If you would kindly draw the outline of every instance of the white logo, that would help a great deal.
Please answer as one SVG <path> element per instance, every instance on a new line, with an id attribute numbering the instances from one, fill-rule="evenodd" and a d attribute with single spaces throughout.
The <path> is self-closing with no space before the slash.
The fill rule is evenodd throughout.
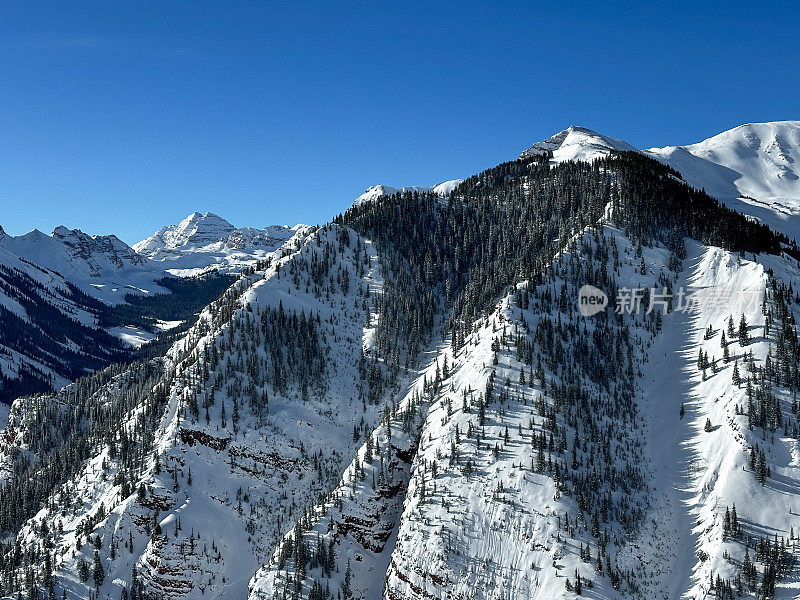
<path id="1" fill-rule="evenodd" d="M 581 287 L 578 294 L 578 310 L 583 316 L 588 317 L 603 311 L 608 304 L 608 297 L 604 291 L 588 284 Z"/>

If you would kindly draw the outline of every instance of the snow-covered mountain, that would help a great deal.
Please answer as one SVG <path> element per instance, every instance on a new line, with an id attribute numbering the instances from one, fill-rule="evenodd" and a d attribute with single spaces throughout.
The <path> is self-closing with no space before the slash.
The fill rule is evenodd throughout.
<path id="1" fill-rule="evenodd" d="M 399 417 L 378 427 L 354 459 L 330 498 L 310 511 L 310 522 L 289 531 L 269 563 L 251 581 L 249 599 L 291 597 L 298 575 L 295 553 L 300 533 L 311 554 L 324 545 L 333 566 L 311 562 L 302 575 L 301 598 L 314 598 L 312 589 L 346 590 L 357 599 L 525 598 L 543 600 L 575 597 L 576 581 L 592 598 L 700 598 L 712 591 L 717 574 L 723 579 L 718 596 L 741 579 L 747 539 L 750 561 L 756 561 L 752 540 L 766 530 L 787 538 L 798 521 L 792 510 L 799 498 L 784 491 L 800 480 L 793 433 L 765 444 L 774 484 L 761 485 L 750 463 L 750 450 L 766 443 L 749 410 L 746 386 L 732 383 L 731 371 L 752 351 L 755 371 L 774 360 L 774 349 L 756 333 L 767 322 L 759 299 L 775 284 L 797 280 L 795 261 L 766 256 L 764 264 L 747 261 L 718 248 L 691 243 L 677 273 L 670 270 L 670 250 L 658 246 L 641 252 L 618 228 L 606 226 L 581 236 L 552 266 L 541 286 L 522 285 L 499 301 L 494 312 L 476 323 L 461 352 L 441 348 L 397 406 Z M 559 309 L 560 297 L 577 298 L 578 288 L 558 273 L 590 272 L 604 265 L 624 289 L 670 285 L 696 294 L 697 305 L 691 313 L 673 312 L 658 320 L 623 314 L 616 325 L 587 322 L 574 303 Z M 600 332 L 611 326 L 628 332 L 615 343 L 631 344 L 635 386 L 633 403 L 612 399 L 591 363 L 580 355 L 602 356 Z M 547 343 L 543 332 L 558 321 L 562 332 L 570 330 L 589 339 L 565 341 L 566 354 L 582 374 L 567 369 L 566 379 L 548 367 L 559 348 L 519 346 L 528 335 Z M 578 423 L 554 418 L 554 404 L 568 402 L 567 387 L 577 379 L 583 382 L 586 406 L 575 408 Z M 733 315 L 744 315 L 754 339 L 742 347 L 735 336 L 720 349 L 720 339 Z M 794 574 L 778 585 L 775 598 L 797 597 L 800 577 Z M 587 504 L 581 493 L 608 495 L 598 510 Z M 696 367 L 698 347 L 710 355 L 707 370 Z M 719 297 L 734 299 L 727 314 L 719 311 Z M 744 593 L 758 588 L 756 576 L 741 584 Z M 783 388 L 778 400 L 788 408 L 791 395 Z M 587 258 L 587 247 L 599 251 L 600 263 Z M 738 530 L 724 514 L 735 508 Z M 567 458 L 560 467 L 552 462 L 559 453 Z M 591 484 L 577 473 L 587 469 Z M 555 278 L 556 294 L 547 293 Z"/>
<path id="2" fill-rule="evenodd" d="M 107 303 L 114 304 L 124 301 L 125 295 L 131 293 L 166 293 L 167 290 L 158 286 L 156 280 L 164 276 L 163 270 L 113 235 L 99 235 L 91 236 L 77 229 L 71 230 L 59 225 L 50 236 L 36 229 L 24 235 L 10 236 L 0 228 L 0 256 L 20 258 L 39 267 L 57 272 L 84 292 Z"/>
<path id="3" fill-rule="evenodd" d="M 572 126 L 544 141 L 534 144 L 519 156 L 523 158 L 552 151 L 552 163 L 574 160 L 590 161 L 608 155 L 612 150 L 641 152 L 667 164 L 679 172 L 688 184 L 705 191 L 735 209 L 756 218 L 793 239 L 800 239 L 800 121 L 778 121 L 742 125 L 695 144 L 640 150 L 625 142 L 582 127 Z"/>
<path id="4" fill-rule="evenodd" d="M 94 590 L 116 597 L 134 569 L 149 598 L 245 598 L 250 577 L 267 560 L 286 527 L 301 516 L 307 501 L 324 495 L 347 464 L 366 431 L 372 431 L 383 411 L 380 368 L 368 360 L 374 344 L 375 300 L 381 294 L 382 272 L 373 245 L 345 227 L 331 226 L 306 236 L 298 232 L 262 269 L 241 277 L 221 299 L 207 308 L 185 338 L 174 345 L 162 362 L 96 374 L 90 384 L 68 386 L 59 394 L 15 402 L 0 456 L 7 477 L 14 471 L 15 457 L 34 453 L 37 423 L 30 418 L 43 411 L 60 420 L 70 418 L 67 407 L 83 405 L 100 407 L 89 427 L 96 433 L 110 425 L 101 412 L 119 415 L 111 434 L 122 446 L 96 452 L 86 445 L 85 462 L 74 463 L 68 473 L 48 473 L 44 479 L 67 477 L 75 499 L 89 504 L 80 509 L 45 511 L 35 517 L 53 528 L 57 558 L 52 565 L 70 598 L 88 598 Z M 104 540 L 100 551 L 106 564 L 102 583 L 82 578 L 81 562 L 92 565 L 95 535 Z M 151 446 L 153 457 L 131 471 L 132 450 Z M 37 534 L 30 521 L 21 525 L 19 539 L 34 540 Z M 150 409 L 136 403 L 137 392 L 150 396 Z M 153 429 L 136 426 L 146 413 L 153 419 Z M 240 344 L 253 349 L 242 369 Z M 102 515 L 87 527 L 86 514 Z M 370 371 L 371 385 L 361 374 Z"/>
<path id="5" fill-rule="evenodd" d="M 39 265 L 8 250 L 21 240 L 0 233 L 0 404 L 6 405 L 19 395 L 61 387 L 77 377 L 127 357 L 127 348 L 115 337 L 96 325 L 106 306 L 55 270 Z M 63 249 L 59 243 L 42 234 L 42 248 L 52 248 L 51 259 L 66 258 L 55 254 Z M 40 237 L 36 234 L 30 234 L 21 241 L 27 244 Z"/>
<path id="6" fill-rule="evenodd" d="M 369 188 L 355 200 L 353 206 L 359 206 L 383 196 L 393 195 L 399 192 L 408 192 L 433 193 L 441 197 L 446 197 L 464 180 L 460 179 L 455 179 L 440 183 L 430 187 L 410 186 L 399 188 L 378 184 Z"/>
<path id="7" fill-rule="evenodd" d="M 705 188 L 707 192 L 741 211 L 754 216 L 792 237 L 800 240 L 800 121 L 782 121 L 766 123 L 746 124 L 724 132 L 696 144 L 648 149 L 647 153 L 678 170 L 689 184 L 699 188 Z"/>
<path id="8" fill-rule="evenodd" d="M 75 378 L 129 357 L 128 347 L 111 328 L 102 328 L 100 322 L 111 306 L 123 302 L 126 294 L 152 294 L 170 292 L 155 282 L 164 276 L 115 236 L 90 236 L 80 231 L 57 226 L 51 237 L 37 230 L 18 236 L 10 236 L 0 228 L 0 362 L 0 400 L 5 403 L 22 394 L 62 387 Z"/>
<path id="9" fill-rule="evenodd" d="M 215 272 L 234 273 L 265 259 L 288 238 L 304 228 L 236 229 L 218 216 L 193 214 L 178 227 L 161 229 L 162 247 L 151 251 L 155 259 L 135 250 L 113 235 L 89 235 L 79 230 L 58 226 L 50 236 L 37 230 L 18 236 L 10 236 L 0 228 L 0 305 L 0 401 L 9 402 L 17 395 L 61 387 L 72 380 L 115 361 L 128 360 L 130 346 L 137 347 L 189 319 L 208 301 L 216 297 L 230 277 L 213 278 Z M 174 275 L 187 276 L 212 272 L 208 277 L 176 280 Z M 171 295 L 175 298 L 173 308 L 163 299 Z M 195 306 L 200 298 L 206 298 L 201 306 Z"/>
<path id="10" fill-rule="evenodd" d="M 265 258 L 304 226 L 272 226 L 262 229 L 249 227 L 237 228 L 224 219 L 212 213 L 193 212 L 177 224 L 163 227 L 152 236 L 135 244 L 133 248 L 139 255 L 155 262 L 171 273 L 185 275 L 216 268 L 235 272 Z"/>
<path id="11" fill-rule="evenodd" d="M 78 598 L 305 600 L 603 599 L 796 598 L 800 592 L 800 444 L 800 342 L 797 332 L 800 253 L 774 232 L 690 187 L 647 153 L 608 154 L 626 143 L 572 127 L 524 153 L 523 160 L 504 163 L 448 188 L 401 196 L 382 186 L 323 228 L 302 228 L 230 286 L 163 355 L 107 368 L 54 392 L 16 400 L 0 442 L 0 594 L 39 593 Z M 203 250 L 233 232 L 216 216 L 192 215 L 186 224 L 160 232 L 160 244 Z"/>
<path id="12" fill-rule="evenodd" d="M 522 153 L 519 157 L 526 158 L 552 152 L 552 160 L 557 163 L 576 160 L 589 161 L 605 156 L 612 150 L 625 151 L 636 151 L 634 147 L 621 140 L 605 136 L 586 128 L 577 126 L 572 126 L 556 134 L 544 141 L 536 143 Z"/>
<path id="13" fill-rule="evenodd" d="M 305 513 L 250 584 L 250 598 L 345 598 L 397 600 L 468 598 L 607 598 L 797 597 L 800 584 L 795 561 L 798 491 L 796 361 L 784 353 L 798 314 L 788 296 L 800 280 L 796 257 L 758 252 L 748 261 L 739 253 L 666 233 L 666 242 L 636 240 L 628 233 L 653 226 L 659 212 L 666 224 L 678 213 L 668 190 L 703 201 L 662 170 L 658 207 L 641 181 L 636 185 L 610 162 L 597 169 L 615 171 L 621 190 L 641 190 L 642 198 L 631 204 L 612 194 L 598 223 L 575 235 L 543 270 L 518 279 L 487 313 L 459 330 L 423 360 L 414 385 L 400 396 L 391 415 L 370 435 L 331 494 Z M 579 289 L 589 283 L 607 291 L 611 306 L 593 317 L 581 314 Z M 523 175 L 519 184 L 497 198 L 513 211 L 515 192 L 542 201 L 533 181 Z M 483 199 L 491 182 L 517 176 L 504 167 L 477 176 Z M 704 224 L 708 233 L 724 218 L 735 218 L 744 229 L 748 221 L 721 210 Z M 524 273 L 524 240 L 512 235 L 520 244 L 513 267 Z M 414 207 L 386 206 L 386 213 L 402 220 Z M 659 311 L 656 294 L 663 295 L 665 315 Z M 483 269 L 480 286 L 492 279 Z M 512 216 L 496 230 L 516 222 Z"/>

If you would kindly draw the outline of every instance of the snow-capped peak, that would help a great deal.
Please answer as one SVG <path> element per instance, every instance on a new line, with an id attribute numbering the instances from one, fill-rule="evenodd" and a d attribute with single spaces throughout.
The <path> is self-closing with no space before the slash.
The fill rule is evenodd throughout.
<path id="1" fill-rule="evenodd" d="M 736 209 L 751 215 L 793 238 L 800 238 L 800 121 L 778 121 L 741 125 L 695 144 L 648 149 L 645 153 L 677 169 L 691 186 L 701 188 Z"/>
<path id="2" fill-rule="evenodd" d="M 69 229 L 64 226 L 57 226 L 50 236 L 36 229 L 19 236 L 1 235 L 0 239 L 4 250 L 30 261 L 40 266 L 54 270 L 72 279 L 96 278 L 116 273 L 120 269 L 141 268 L 147 260 L 135 253 L 133 249 L 114 235 L 89 235 L 78 229 Z"/>
<path id="3" fill-rule="evenodd" d="M 357 198 L 353 204 L 354 207 L 374 200 L 382 196 L 394 194 L 400 192 L 411 192 L 415 191 L 423 193 L 431 192 L 436 194 L 441 197 L 448 197 L 452 192 L 464 179 L 455 179 L 442 182 L 433 186 L 407 186 L 400 188 L 396 188 L 389 186 L 380 184 L 372 186 Z"/>
<path id="4" fill-rule="evenodd" d="M 626 142 L 583 127 L 572 126 L 541 142 L 536 143 L 520 154 L 520 159 L 552 152 L 551 165 L 567 161 L 590 161 L 606 156 L 613 150 L 640 152 L 670 166 L 679 172 L 687 183 L 698 189 L 702 188 L 734 209 L 754 217 L 792 238 L 800 238 L 800 121 L 777 121 L 741 125 L 695 144 L 639 150 Z"/>
<path id="5" fill-rule="evenodd" d="M 52 233 L 52 238 L 59 241 L 70 249 L 72 256 L 86 260 L 103 254 L 111 263 L 121 268 L 126 266 L 143 264 L 144 259 L 133 251 L 134 250 L 115 235 L 97 235 L 91 236 L 78 229 L 69 229 L 63 225 L 55 228 Z"/>
<path id="6" fill-rule="evenodd" d="M 571 160 L 590 161 L 608 154 L 611 150 L 630 151 L 638 151 L 633 146 L 621 140 L 600 134 L 590 129 L 578 126 L 571 126 L 541 142 L 536 143 L 520 154 L 520 159 L 543 154 L 549 151 L 553 151 L 553 161 L 557 163 Z"/>
<path id="7" fill-rule="evenodd" d="M 159 251 L 179 249 L 200 248 L 219 240 L 236 229 L 233 225 L 219 216 L 209 212 L 204 213 L 194 212 L 181 220 L 177 225 L 170 225 L 163 227 L 152 236 L 137 243 L 133 247 L 136 252 L 154 258 Z"/>
<path id="8" fill-rule="evenodd" d="M 170 272 L 185 275 L 215 267 L 230 268 L 235 271 L 264 258 L 305 226 L 299 225 L 292 227 L 275 225 L 260 229 L 249 227 L 237 228 L 225 219 L 213 213 L 192 212 L 177 224 L 163 227 L 152 236 L 135 244 L 132 248 L 140 255 L 156 261 L 169 261 Z"/>
<path id="9" fill-rule="evenodd" d="M 649 149 L 647 153 L 681 170 L 692 185 L 702 184 L 708 192 L 721 197 L 747 196 L 763 201 L 774 200 L 779 202 L 790 198 L 795 205 L 800 198 L 800 121 L 778 121 L 774 122 L 745 124 L 726 131 L 695 144 Z M 689 159 L 688 155 L 719 167 L 711 174 L 695 161 L 693 165 L 686 164 Z"/>

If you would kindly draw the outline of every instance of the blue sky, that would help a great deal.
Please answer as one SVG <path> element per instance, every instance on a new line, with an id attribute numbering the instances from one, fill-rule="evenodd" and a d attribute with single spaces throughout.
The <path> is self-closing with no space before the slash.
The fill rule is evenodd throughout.
<path id="1" fill-rule="evenodd" d="M 491 3 L 451 2 L 354 3 L 9 1 L 0 6 L 0 225 L 14 235 L 36 228 L 49 232 L 59 223 L 91 233 L 115 233 L 130 244 L 195 210 L 216 212 L 236 225 L 325 222 L 371 184 L 426 185 L 471 174 L 516 155 L 528 145 L 576 123 L 643 147 L 692 143 L 744 122 L 799 119 L 799 11 L 793 3 L 721 2 L 662 3 L 548 2 Z"/>

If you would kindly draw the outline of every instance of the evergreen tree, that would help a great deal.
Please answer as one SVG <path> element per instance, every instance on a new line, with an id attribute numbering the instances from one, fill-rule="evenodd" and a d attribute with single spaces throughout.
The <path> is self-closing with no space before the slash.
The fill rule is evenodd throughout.
<path id="1" fill-rule="evenodd" d="M 738 336 L 739 334 L 739 342 L 742 347 L 746 346 L 749 342 L 748 328 L 746 320 L 744 314 L 742 314 L 739 325 Z"/>
<path id="2" fill-rule="evenodd" d="M 99 555 L 99 553 L 96 549 L 94 552 L 93 565 L 93 578 L 96 589 L 100 587 L 104 581 L 105 575 L 104 569 Z"/>

